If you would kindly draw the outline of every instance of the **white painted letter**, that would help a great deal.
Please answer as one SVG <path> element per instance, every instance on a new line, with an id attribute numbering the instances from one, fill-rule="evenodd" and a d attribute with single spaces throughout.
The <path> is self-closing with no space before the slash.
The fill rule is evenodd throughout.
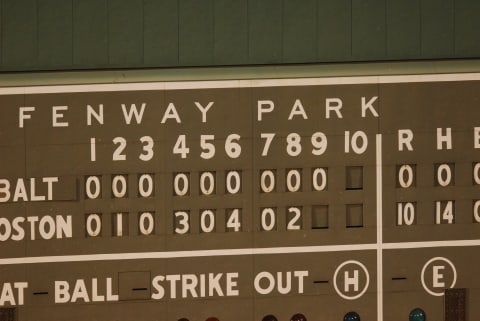
<path id="1" fill-rule="evenodd" d="M 53 183 L 57 183 L 59 181 L 58 177 L 46 177 L 41 180 L 45 183 L 47 183 L 47 200 L 52 200 L 53 198 L 53 189 L 52 187 Z"/>
<path id="2" fill-rule="evenodd" d="M 59 119 L 63 119 L 64 115 L 63 113 L 60 113 L 57 111 L 61 111 L 68 110 L 68 106 L 53 106 L 52 109 L 52 123 L 53 127 L 68 127 L 70 123 L 66 122 L 58 122 Z"/>
<path id="3" fill-rule="evenodd" d="M 239 290 L 236 288 L 238 284 L 237 280 L 239 275 L 239 273 L 238 272 L 235 272 L 231 273 L 227 273 L 226 276 L 226 295 L 229 296 L 238 296 L 239 294 Z"/>
<path id="4" fill-rule="evenodd" d="M 474 130 L 474 147 L 475 149 L 479 149 L 480 147 L 480 127 L 475 127 Z"/>
<path id="5" fill-rule="evenodd" d="M 202 123 L 206 123 L 207 121 L 206 114 L 212 106 L 213 106 L 214 102 L 209 102 L 209 104 L 205 107 L 202 106 L 199 102 L 195 102 L 195 104 L 200 111 L 201 111 L 202 115 Z"/>
<path id="6" fill-rule="evenodd" d="M 445 283 L 440 281 L 443 279 L 444 275 L 445 274 L 440 273 L 440 271 L 445 269 L 445 266 L 433 266 L 433 287 L 445 287 Z"/>
<path id="7" fill-rule="evenodd" d="M 294 119 L 292 118 L 297 115 L 303 116 L 301 117 L 304 119 L 308 119 L 308 118 L 302 105 L 300 99 L 297 99 L 294 104 L 294 105 L 291 110 L 291 112 L 288 118 L 288 120 Z"/>
<path id="8" fill-rule="evenodd" d="M 310 272 L 306 271 L 294 271 L 294 277 L 297 277 L 298 279 L 298 293 L 301 294 L 304 292 L 304 278 L 308 276 Z"/>
<path id="9" fill-rule="evenodd" d="M 136 104 L 131 104 L 130 109 L 128 112 L 128 116 L 127 114 L 126 105 L 122 103 L 122 108 L 126 124 L 130 125 L 133 116 L 135 116 L 135 121 L 136 119 L 137 124 L 140 124 L 142 120 L 144 111 L 146 104 L 147 103 L 142 103 L 140 113 L 137 109 L 137 108 Z"/>
<path id="10" fill-rule="evenodd" d="M 373 103 L 378 99 L 378 96 L 373 96 L 367 103 L 365 97 L 362 97 L 362 118 L 365 118 L 366 116 L 366 111 L 369 110 L 372 114 L 375 117 L 379 117 L 378 113 L 377 112 L 373 107 Z"/>
<path id="11" fill-rule="evenodd" d="M 20 107 L 19 110 L 19 128 L 23 128 L 24 126 L 24 119 L 31 119 L 31 115 L 29 114 L 25 114 L 26 110 L 27 112 L 31 112 L 35 111 L 35 107 Z"/>
<path id="12" fill-rule="evenodd" d="M 66 303 L 70 300 L 69 287 L 69 283 L 66 281 L 55 281 L 55 303 Z"/>
<path id="13" fill-rule="evenodd" d="M 27 282 L 15 282 L 14 284 L 14 288 L 16 288 L 18 293 L 18 305 L 23 305 L 24 303 L 24 289 L 29 287 Z"/>
<path id="14" fill-rule="evenodd" d="M 272 112 L 274 109 L 274 105 L 273 101 L 267 100 L 259 100 L 257 103 L 257 121 L 262 121 L 262 115 L 263 113 Z M 263 107 L 266 106 L 268 107 Z"/>
<path id="15" fill-rule="evenodd" d="M 10 182 L 6 179 L 0 179 L 0 195 L 2 194 L 5 196 L 1 197 L 0 198 L 0 203 L 7 202 L 10 198 L 11 195 L 10 190 Z"/>
<path id="16" fill-rule="evenodd" d="M 446 146 L 446 149 L 452 149 L 452 143 L 451 128 L 446 128 L 446 133 L 447 134 L 443 135 L 442 130 L 442 128 L 437 128 L 437 150 L 441 150 L 443 149 L 443 145 L 445 142 Z"/>
<path id="17" fill-rule="evenodd" d="M 161 299 L 164 297 L 165 293 L 165 291 L 162 285 L 160 285 L 160 282 L 163 282 L 165 279 L 166 278 L 162 275 L 158 275 L 154 277 L 152 281 L 152 285 L 156 292 L 153 292 L 151 296 L 152 299 L 157 300 Z"/>
<path id="18" fill-rule="evenodd" d="M 261 272 L 255 277 L 254 282 L 254 286 L 257 293 L 265 295 L 271 293 L 275 285 L 275 281 L 273 275 L 268 272 Z M 262 288 L 260 285 L 260 281 L 264 278 L 268 281 L 268 284 L 266 288 Z"/>
<path id="19" fill-rule="evenodd" d="M 334 110 L 338 118 L 343 118 L 342 114 L 341 114 L 340 110 L 342 107 L 342 100 L 338 98 L 327 98 L 326 101 L 326 119 L 329 119 L 330 117 L 330 112 Z"/>
<path id="20" fill-rule="evenodd" d="M 104 123 L 104 117 L 103 108 L 103 104 L 99 104 L 99 109 L 98 113 L 95 111 L 91 105 L 87 105 L 87 125 L 90 126 L 92 125 L 92 114 L 96 120 L 97 120 L 99 124 L 103 125 Z"/>
<path id="21" fill-rule="evenodd" d="M 349 292 L 350 286 L 354 285 L 354 291 L 358 291 L 359 289 L 359 270 L 353 270 L 354 273 L 353 277 L 349 277 L 348 271 L 345 271 L 344 278 L 345 278 L 344 291 L 345 292 Z"/>
<path id="22" fill-rule="evenodd" d="M 399 129 L 398 132 L 398 149 L 399 151 L 403 151 L 404 145 L 409 151 L 413 151 L 412 141 L 413 139 L 413 134 L 412 130 L 408 129 Z"/>
<path id="23" fill-rule="evenodd" d="M 162 119 L 161 122 L 163 124 L 165 123 L 167 119 L 175 119 L 177 123 L 181 123 L 181 121 L 177 111 L 173 103 L 169 103 Z"/>

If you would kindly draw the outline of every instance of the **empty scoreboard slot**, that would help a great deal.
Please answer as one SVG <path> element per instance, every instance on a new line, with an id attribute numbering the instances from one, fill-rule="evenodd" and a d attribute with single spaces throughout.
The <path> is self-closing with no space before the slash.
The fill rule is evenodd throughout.
<path id="1" fill-rule="evenodd" d="M 47 295 L 50 293 L 46 291 L 36 291 L 38 292 L 33 292 L 33 295 Z"/>
<path id="2" fill-rule="evenodd" d="M 138 300 L 147 300 L 151 298 L 150 291 L 151 293 L 150 282 L 151 278 L 150 271 L 128 271 L 124 272 L 119 272 L 118 277 L 119 301 Z"/>
<path id="3" fill-rule="evenodd" d="M 146 291 L 149 289 L 145 287 L 139 287 L 137 288 L 132 288 L 132 291 Z"/>
<path id="4" fill-rule="evenodd" d="M 467 290 L 464 288 L 455 288 L 451 289 L 446 289 L 444 295 L 444 321 L 465 321 L 467 316 L 467 308 L 466 304 L 467 300 Z"/>
<path id="5" fill-rule="evenodd" d="M 16 319 L 16 308 L 0 308 L 0 321 L 15 321 Z"/>
<path id="6" fill-rule="evenodd" d="M 363 167 L 361 166 L 349 166 L 347 167 L 346 168 L 346 174 L 345 189 L 348 190 L 359 190 L 363 189 Z"/>
<path id="7" fill-rule="evenodd" d="M 312 282 L 315 284 L 328 284 L 329 282 L 329 280 L 316 280 Z"/>
<path id="8" fill-rule="evenodd" d="M 328 205 L 315 205 L 313 206 L 312 207 L 311 217 L 312 225 L 312 229 L 328 229 L 329 225 L 328 209 Z"/>
<path id="9" fill-rule="evenodd" d="M 358 228 L 363 227 L 363 204 L 347 204 L 346 207 L 346 227 L 349 228 Z"/>

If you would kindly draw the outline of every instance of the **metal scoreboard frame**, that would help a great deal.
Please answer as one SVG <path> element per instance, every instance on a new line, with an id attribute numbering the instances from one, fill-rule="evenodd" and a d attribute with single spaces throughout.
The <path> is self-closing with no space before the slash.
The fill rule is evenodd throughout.
<path id="1" fill-rule="evenodd" d="M 98 320 L 332 320 L 408 320 L 411 315 L 430 319 L 474 320 L 480 318 L 480 309 L 473 304 L 480 299 L 480 280 L 477 271 L 480 237 L 480 73 L 457 73 L 453 74 L 202 81 L 7 87 L 0 89 L 0 318 L 7 320 L 63 320 L 71 315 Z"/>

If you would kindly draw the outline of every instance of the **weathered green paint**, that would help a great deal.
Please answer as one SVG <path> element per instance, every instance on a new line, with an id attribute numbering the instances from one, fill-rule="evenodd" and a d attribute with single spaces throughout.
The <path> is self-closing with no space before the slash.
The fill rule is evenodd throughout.
<path id="1" fill-rule="evenodd" d="M 157 1 L 155 0 L 144 0 L 144 66 L 173 66 L 178 65 L 178 6 L 176 0 Z"/>
<path id="2" fill-rule="evenodd" d="M 38 66 L 45 66 L 45 69 L 56 68 L 62 67 L 67 68 L 72 65 L 73 58 L 72 54 L 73 38 L 72 1 L 58 0 L 45 0 L 37 2 L 38 8 Z"/>
<path id="3" fill-rule="evenodd" d="M 480 9 L 480 2 L 473 0 L 457 0 L 455 4 L 455 55 L 460 56 L 476 54 L 478 56 L 480 49 L 480 21 L 479 17 Z"/>
<path id="4" fill-rule="evenodd" d="M 277 0 L 266 0 L 264 1 L 248 0 L 249 12 L 249 61 L 252 63 L 269 64 L 282 62 L 282 12 L 281 1 Z"/>
<path id="5" fill-rule="evenodd" d="M 473 0 L 268 0 L 209 0 L 205 1 L 183 0 L 0 0 L 0 71 L 69 70 L 84 69 L 149 68 L 199 66 L 203 67 L 300 63 L 357 62 L 459 58 L 476 58 L 480 56 L 480 2 Z"/>
<path id="6" fill-rule="evenodd" d="M 351 0 L 327 0 L 323 1 L 318 1 L 318 11 L 317 20 L 322 22 L 317 24 L 318 35 L 317 46 L 317 59 L 320 61 L 348 61 L 352 59 L 352 44 L 351 39 L 352 35 Z"/>
<path id="7" fill-rule="evenodd" d="M 365 0 L 361 1 L 352 1 L 352 49 L 353 57 L 362 60 L 376 60 L 386 56 L 386 27 L 385 8 L 386 4 L 384 0 Z"/>
<path id="8" fill-rule="evenodd" d="M 179 64 L 184 66 L 197 65 L 209 65 L 213 64 L 213 46 L 214 42 L 213 13 L 213 0 L 198 1 L 196 0 L 179 0 Z"/>
<path id="9" fill-rule="evenodd" d="M 11 66 L 12 69 L 27 69 L 37 66 L 37 39 L 36 28 L 37 24 L 36 5 L 36 1 L 32 0 L 6 0 L 2 2 L 3 6 L 2 15 L 2 65 Z"/>
<path id="10" fill-rule="evenodd" d="M 399 59 L 419 56 L 421 49 L 420 43 L 421 37 L 420 3 L 416 0 L 407 0 L 403 1 L 393 0 L 389 0 L 387 3 L 387 19 L 388 23 L 387 36 L 387 54 L 394 59 Z"/>
<path id="11" fill-rule="evenodd" d="M 141 65 L 143 61 L 143 0 L 132 0 L 127 3 L 123 1 L 110 1 L 108 7 L 108 28 L 109 60 L 112 65 L 117 66 L 122 66 L 126 65 L 133 66 Z"/>
<path id="12" fill-rule="evenodd" d="M 452 57 L 454 53 L 454 0 L 423 0 L 421 4 L 421 28 L 422 32 L 421 37 L 421 53 L 424 58 L 433 58 Z"/>
<path id="13" fill-rule="evenodd" d="M 215 1 L 214 24 L 215 31 L 214 38 L 214 59 L 217 64 L 224 65 L 239 65 L 248 63 L 248 9 L 247 2 L 243 0 L 225 0 L 223 1 Z"/>
<path id="14" fill-rule="evenodd" d="M 109 62 L 108 55 L 108 37 L 107 0 L 73 0 L 73 63 L 72 68 L 99 68 L 107 66 Z"/>
<path id="15" fill-rule="evenodd" d="M 317 0 L 288 0 L 284 2 L 284 11 L 289 13 L 284 18 L 283 29 L 284 27 L 283 55 L 285 62 L 296 62 L 300 59 L 304 62 L 311 62 L 316 60 L 316 54 L 317 50 L 316 45 L 317 32 L 316 27 L 317 19 L 316 14 Z"/>

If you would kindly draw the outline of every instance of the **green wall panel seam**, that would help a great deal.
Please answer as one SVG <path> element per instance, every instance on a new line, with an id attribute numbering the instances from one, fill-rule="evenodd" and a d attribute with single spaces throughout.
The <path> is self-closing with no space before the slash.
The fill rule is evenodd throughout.
<path id="1" fill-rule="evenodd" d="M 383 13 L 385 25 L 384 43 L 384 51 L 387 56 L 388 54 L 388 37 L 389 25 L 387 20 L 388 10 L 388 6 L 389 2 L 390 1 L 386 0 L 384 2 L 384 13 Z"/>
<path id="2" fill-rule="evenodd" d="M 423 56 L 423 44 L 422 37 L 423 33 L 422 14 L 422 6 L 423 0 L 419 0 L 418 7 L 419 5 L 419 40 L 420 38 L 419 45 L 419 55 L 422 56 Z"/>
<path id="3" fill-rule="evenodd" d="M 140 64 L 145 65 L 145 2 L 146 1 L 142 0 L 142 33 L 141 59 L 142 63 Z"/>
<path id="4" fill-rule="evenodd" d="M 352 57 L 353 57 L 353 43 L 354 39 L 353 34 L 354 34 L 353 25 L 353 0 L 350 0 L 350 51 L 349 56 Z"/>
<path id="5" fill-rule="evenodd" d="M 284 14 L 285 16 L 285 1 L 287 0 L 282 0 L 281 5 L 281 18 L 280 29 L 281 27 L 280 34 L 281 34 L 280 41 L 280 61 L 284 61 L 285 57 L 284 51 L 285 39 L 285 19 L 286 21 Z"/>
<path id="6" fill-rule="evenodd" d="M 4 28 L 3 9 L 3 0 L 0 0 L 0 68 L 3 68 L 3 37 Z"/>
<path id="7" fill-rule="evenodd" d="M 71 17 L 72 21 L 71 26 L 71 35 L 72 39 L 71 44 L 71 64 L 74 65 L 74 48 L 75 50 L 74 43 L 74 38 L 75 26 L 74 21 L 75 23 L 74 14 L 74 0 L 71 0 Z"/>
<path id="8" fill-rule="evenodd" d="M 251 48 L 250 29 L 251 14 L 250 13 L 250 1 L 246 0 L 247 6 L 247 14 L 246 12 L 247 18 L 246 16 L 247 22 L 247 36 L 246 34 L 247 40 L 247 57 L 246 59 L 248 64 L 252 63 L 251 62 L 250 57 Z"/>
<path id="9" fill-rule="evenodd" d="M 181 49 L 180 42 L 180 35 L 181 31 L 180 26 L 180 0 L 177 0 L 177 62 L 180 62 L 181 53 L 180 52 L 180 47 Z"/>
<path id="10" fill-rule="evenodd" d="M 452 16 L 453 22 L 453 29 L 452 33 L 453 51 L 452 53 L 454 57 L 457 55 L 457 43 L 456 39 L 457 27 L 457 0 L 453 0 L 453 18 Z"/>
<path id="11" fill-rule="evenodd" d="M 107 48 L 106 47 L 107 54 L 107 62 L 110 66 L 111 64 L 111 55 L 110 44 L 111 46 L 110 39 L 110 9 L 109 11 L 110 5 L 110 0 L 106 0 L 106 21 L 107 21 L 106 26 L 106 30 Z"/>
<path id="12" fill-rule="evenodd" d="M 36 47 L 35 45 L 36 52 L 35 57 L 36 55 L 36 65 L 38 65 L 39 58 L 39 54 L 40 50 L 39 49 L 40 45 L 39 26 L 39 16 L 40 18 L 39 9 L 38 0 L 35 0 L 36 10 L 36 28 L 35 32 L 36 40 Z"/>
<path id="13" fill-rule="evenodd" d="M 318 4 L 318 0 L 316 1 L 315 2 L 315 39 L 316 43 L 315 48 L 315 59 L 318 59 L 319 55 L 319 48 L 318 44 L 319 34 L 318 28 L 319 30 L 318 15 L 319 8 Z"/>

